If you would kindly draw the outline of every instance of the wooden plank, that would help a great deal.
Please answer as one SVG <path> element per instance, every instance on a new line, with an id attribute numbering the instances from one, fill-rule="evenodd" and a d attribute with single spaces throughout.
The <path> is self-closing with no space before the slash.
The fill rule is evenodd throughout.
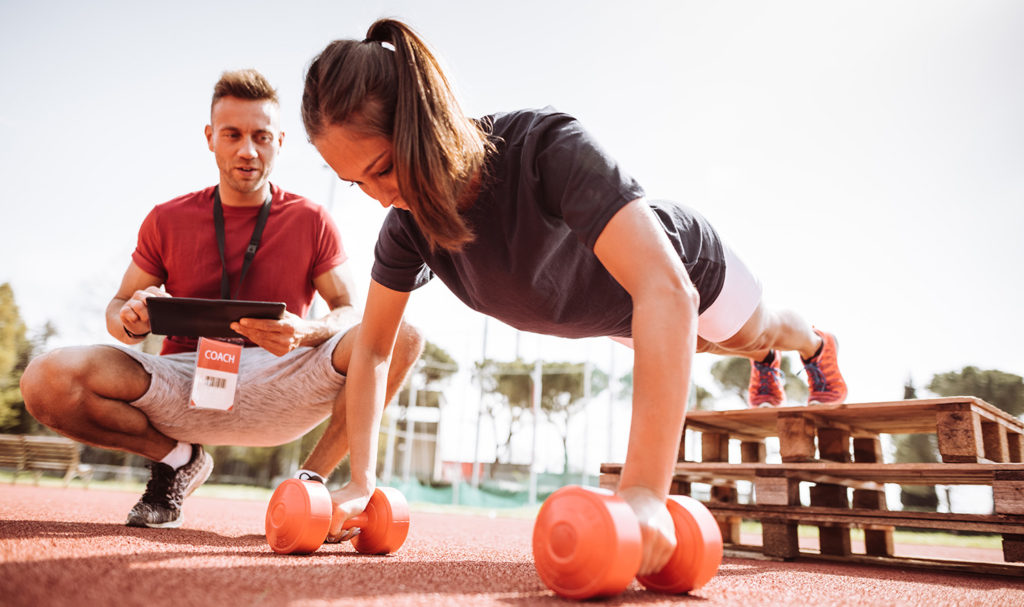
<path id="1" fill-rule="evenodd" d="M 690 496 L 692 493 L 691 483 L 686 481 L 673 480 L 670 486 L 670 495 Z M 618 476 L 616 476 L 616 486 L 618 482 Z"/>
<path id="2" fill-rule="evenodd" d="M 1024 535 L 1020 534 L 1003 534 L 1003 549 L 1004 559 L 1008 562 L 1024 562 Z"/>
<path id="3" fill-rule="evenodd" d="M 1007 432 L 1008 452 L 1008 461 L 1017 463 L 1024 462 L 1024 434 L 1016 433 L 1009 431 Z"/>
<path id="4" fill-rule="evenodd" d="M 879 434 L 936 433 L 936 412 L 950 410 L 973 411 L 981 418 L 999 423 L 1011 434 L 1024 434 L 1024 422 L 988 403 L 972 397 L 951 397 L 946 398 L 851 404 L 768 407 L 727 411 L 695 411 L 687 413 L 687 427 L 701 431 L 727 432 L 734 438 L 763 438 L 777 435 L 776 418 L 787 413 L 800 412 L 832 425 L 847 424 L 855 437 L 864 432 Z"/>
<path id="5" fill-rule="evenodd" d="M 786 559 L 796 558 L 800 553 L 799 549 L 798 526 L 794 524 L 782 522 L 762 521 L 762 545 L 763 555 Z"/>
<path id="6" fill-rule="evenodd" d="M 837 562 L 845 564 L 857 564 L 895 568 L 921 570 L 921 571 L 955 573 L 972 576 L 983 575 L 995 575 L 1016 578 L 1024 577 L 1024 566 L 1010 563 L 990 563 L 955 560 L 929 559 L 905 557 L 880 557 L 855 554 L 843 557 L 839 557 L 806 552 L 800 552 L 798 556 L 787 560 L 799 562 Z M 736 558 L 743 558 L 750 553 L 749 547 L 731 547 L 727 555 Z"/>
<path id="7" fill-rule="evenodd" d="M 818 441 L 818 453 L 820 459 L 840 463 L 850 463 L 852 459 L 851 450 L 851 433 L 847 430 L 835 428 L 825 428 L 819 427 L 817 431 Z"/>
<path id="8" fill-rule="evenodd" d="M 864 529 L 865 551 L 867 555 L 883 557 L 890 557 L 894 555 L 894 527 L 886 527 Z M 854 460 L 858 463 L 884 463 L 880 438 L 876 437 L 870 438 L 853 438 L 853 452 Z M 854 489 L 853 494 L 852 507 L 859 509 L 887 510 L 887 504 L 884 490 Z"/>
<path id="9" fill-rule="evenodd" d="M 1024 515 L 1024 471 L 1003 471 L 995 473 L 992 485 L 993 492 L 994 512 L 1001 514 L 1017 514 Z"/>
<path id="10" fill-rule="evenodd" d="M 1024 534 L 1024 516 L 988 515 L 907 511 L 885 511 L 858 509 L 845 509 L 799 506 L 785 506 L 757 504 L 711 504 L 706 506 L 717 515 L 739 516 L 744 519 L 767 521 L 777 524 L 783 522 L 808 525 L 835 524 L 848 524 L 859 528 L 872 529 L 891 527 L 969 531 L 998 534 Z"/>
<path id="11" fill-rule="evenodd" d="M 782 506 L 799 505 L 799 482 L 783 477 L 758 477 L 754 482 L 755 500 L 758 505 L 778 505 Z"/>
<path id="12" fill-rule="evenodd" d="M 818 450 L 820 459 L 842 463 L 848 463 L 851 458 L 850 448 L 851 436 L 848 430 L 833 428 L 818 428 Z M 819 525 L 818 531 L 819 539 L 819 548 L 822 554 L 847 555 L 851 554 L 851 539 L 850 526 L 846 524 L 833 525 Z M 810 498 L 811 506 L 838 508 L 848 508 L 849 504 L 847 488 L 841 484 L 828 482 L 821 482 L 810 487 Z"/>
<path id="13" fill-rule="evenodd" d="M 884 463 L 883 451 L 878 435 L 870 437 L 855 437 L 853 440 L 853 461 L 860 463 Z"/>
<path id="14" fill-rule="evenodd" d="M 773 474 L 810 482 L 820 481 L 827 477 L 835 482 L 842 480 L 872 483 L 926 485 L 990 485 L 998 472 L 1024 472 L 1024 464 L 1015 463 L 999 464 L 970 464 L 916 463 L 906 464 L 860 463 L 856 462 L 847 464 L 812 462 L 777 464 L 755 463 L 716 463 L 684 462 L 676 464 L 674 474 L 678 477 L 685 477 L 695 482 L 706 482 L 711 479 L 745 480 L 752 481 L 759 476 Z M 601 472 L 621 472 L 621 464 L 602 464 Z M 873 488 L 863 484 L 860 488 Z"/>
<path id="15" fill-rule="evenodd" d="M 984 445 L 982 437 L 981 418 L 971 410 L 943 410 L 936 413 L 936 430 L 940 454 L 943 462 L 949 463 L 968 462 L 977 462 L 984 457 Z"/>
<path id="16" fill-rule="evenodd" d="M 725 433 L 714 433 L 706 432 L 701 435 L 701 460 L 704 462 L 728 462 L 729 448 L 729 435 Z"/>
<path id="17" fill-rule="evenodd" d="M 1009 462 L 1009 450 L 1006 427 L 991 421 L 981 420 L 981 426 L 984 458 L 994 462 Z"/>
<path id="18" fill-rule="evenodd" d="M 765 462 L 766 456 L 766 445 L 762 440 L 755 441 L 742 441 L 740 446 L 741 448 L 741 462 L 746 463 L 761 463 Z"/>
<path id="19" fill-rule="evenodd" d="M 800 414 L 779 415 L 777 422 L 781 458 L 783 462 L 801 462 L 813 460 L 815 455 L 815 442 L 816 428 L 813 421 Z"/>
<path id="20" fill-rule="evenodd" d="M 849 555 L 851 551 L 851 536 L 849 523 L 826 523 L 818 525 L 819 547 L 822 554 L 839 555 Z M 810 487 L 810 494 L 811 506 L 842 509 L 846 509 L 849 505 L 846 488 L 840 485 L 830 484 L 818 484 Z"/>

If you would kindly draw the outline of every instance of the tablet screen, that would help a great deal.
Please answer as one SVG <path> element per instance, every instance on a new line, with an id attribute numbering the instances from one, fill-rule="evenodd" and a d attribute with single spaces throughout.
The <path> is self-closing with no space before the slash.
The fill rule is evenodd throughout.
<path id="1" fill-rule="evenodd" d="M 150 317 L 151 331 L 156 334 L 189 337 L 242 337 L 230 329 L 230 324 L 244 318 L 263 318 L 278 319 L 283 316 L 286 304 L 279 302 L 266 302 L 169 297 L 151 297 L 146 300 Z"/>

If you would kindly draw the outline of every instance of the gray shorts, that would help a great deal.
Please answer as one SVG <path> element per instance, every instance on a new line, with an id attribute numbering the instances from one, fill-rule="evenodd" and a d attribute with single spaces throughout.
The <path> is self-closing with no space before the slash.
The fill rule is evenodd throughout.
<path id="1" fill-rule="evenodd" d="M 280 358 L 259 347 L 245 348 L 241 354 L 238 386 L 233 407 L 227 411 L 195 408 L 189 405 L 196 362 L 195 352 L 158 356 L 147 354 L 123 346 L 114 346 L 140 363 L 152 377 L 149 389 L 139 400 L 129 403 L 143 412 L 158 431 L 179 441 L 212 445 L 273 446 L 284 444 L 303 436 L 331 415 L 335 401 L 347 378 L 332 366 L 332 353 L 345 332 L 340 332 L 319 346 L 299 348 Z"/>

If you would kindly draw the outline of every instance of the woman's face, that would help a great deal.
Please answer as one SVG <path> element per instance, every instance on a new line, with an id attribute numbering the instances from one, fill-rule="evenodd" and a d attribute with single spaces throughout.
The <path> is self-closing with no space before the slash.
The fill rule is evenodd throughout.
<path id="1" fill-rule="evenodd" d="M 400 194 L 393 162 L 393 146 L 389 139 L 379 136 L 358 133 L 346 126 L 330 125 L 312 142 L 323 158 L 341 180 L 357 185 L 369 196 L 373 198 L 386 208 L 391 206 L 408 211 L 408 207 Z"/>

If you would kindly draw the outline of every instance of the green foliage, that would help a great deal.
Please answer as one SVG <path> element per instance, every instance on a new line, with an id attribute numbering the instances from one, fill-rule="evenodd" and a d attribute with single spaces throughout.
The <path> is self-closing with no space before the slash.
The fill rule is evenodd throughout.
<path id="1" fill-rule="evenodd" d="M 747 395 L 750 377 L 750 363 L 748 359 L 739 357 L 727 357 L 716 361 L 710 368 L 711 375 L 716 382 L 724 391 L 733 393 L 745 400 Z"/>
<path id="2" fill-rule="evenodd" d="M 751 368 L 751 363 L 749 359 L 741 357 L 726 357 L 713 363 L 710 371 L 715 381 L 724 391 L 734 393 L 746 402 L 749 387 Z M 807 385 L 792 369 L 791 359 L 787 356 L 783 356 L 780 362 L 780 368 L 782 372 L 784 381 L 784 389 L 788 400 L 796 402 L 806 402 L 809 393 Z"/>
<path id="3" fill-rule="evenodd" d="M 491 419 L 498 445 L 496 461 L 509 462 L 511 439 L 520 426 L 524 412 L 532 410 L 535 364 L 521 359 L 504 362 L 487 359 L 476 364 L 476 373 L 484 391 L 497 397 L 485 400 L 488 417 Z M 557 427 L 562 437 L 564 452 L 567 440 L 569 420 L 576 414 L 584 403 L 584 375 L 585 367 L 583 363 L 553 362 L 542 364 L 542 373 L 540 407 L 544 413 Z M 591 369 L 590 395 L 596 395 L 608 387 L 609 379 L 606 373 L 596 368 Z M 505 416 L 510 420 L 503 432 L 499 434 L 497 420 Z"/>
<path id="4" fill-rule="evenodd" d="M 619 383 L 619 387 L 618 398 L 631 401 L 633 389 L 633 373 L 631 369 L 628 373 L 620 377 L 618 381 Z"/>
<path id="5" fill-rule="evenodd" d="M 783 355 L 780 366 L 784 379 L 784 390 L 788 400 L 797 403 L 806 403 L 810 392 L 807 385 L 792 369 L 791 358 Z"/>
<path id="6" fill-rule="evenodd" d="M 27 346 L 26 327 L 20 316 L 19 310 L 14 297 L 13 289 L 9 283 L 0 284 L 0 377 L 7 379 L 14 370 L 22 351 Z"/>
<path id="7" fill-rule="evenodd" d="M 714 395 L 703 387 L 695 384 L 694 387 L 694 410 L 710 410 L 714 408 Z"/>
<path id="8" fill-rule="evenodd" d="M 966 366 L 960 371 L 949 372 L 935 375 L 927 386 L 930 391 L 941 396 L 974 396 L 994 405 L 1015 416 L 1024 415 L 1024 377 L 996 370 L 982 370 L 972 366 Z"/>
<path id="9" fill-rule="evenodd" d="M 458 364 L 443 348 L 427 340 L 421 358 L 422 364 L 419 372 L 422 374 L 427 385 L 447 379 L 458 371 Z"/>
<path id="10" fill-rule="evenodd" d="M 442 348 L 427 340 L 419 362 L 413 372 L 411 379 L 421 386 L 416 395 L 416 406 L 438 408 L 441 404 L 441 389 L 444 382 L 458 371 L 458 366 L 455 360 Z M 399 404 L 404 407 L 409 403 L 410 381 L 406 381 L 397 398 Z"/>
<path id="11" fill-rule="evenodd" d="M 31 339 L 27 336 L 27 329 L 15 300 L 13 289 L 9 283 L 5 283 L 0 286 L 0 430 L 25 432 L 33 426 L 33 421 L 25 410 L 19 386 L 21 376 L 33 356 L 42 350 L 46 343 L 56 332 L 52 324 L 47 323 L 37 336 Z"/>

